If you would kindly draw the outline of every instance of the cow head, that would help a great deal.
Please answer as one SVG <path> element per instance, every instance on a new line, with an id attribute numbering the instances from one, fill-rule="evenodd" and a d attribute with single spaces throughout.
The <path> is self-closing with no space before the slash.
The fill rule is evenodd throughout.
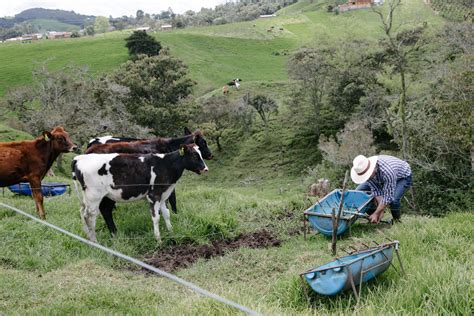
<path id="1" fill-rule="evenodd" d="M 59 126 L 54 128 L 51 132 L 45 131 L 42 134 L 44 141 L 51 142 L 54 150 L 58 152 L 71 152 L 77 150 L 77 145 L 73 144 L 68 133 L 64 129 L 62 126 Z"/>
<path id="2" fill-rule="evenodd" d="M 208 147 L 207 142 L 204 137 L 201 131 L 197 130 L 194 134 L 193 139 L 194 143 L 198 146 L 203 158 L 207 160 L 209 160 L 213 158 L 212 154 L 209 148 Z"/>
<path id="3" fill-rule="evenodd" d="M 209 170 L 205 163 L 198 147 L 194 144 L 190 144 L 186 145 L 181 145 L 179 150 L 180 156 L 182 156 L 184 160 L 184 165 L 186 169 L 194 172 L 200 174 Z"/>

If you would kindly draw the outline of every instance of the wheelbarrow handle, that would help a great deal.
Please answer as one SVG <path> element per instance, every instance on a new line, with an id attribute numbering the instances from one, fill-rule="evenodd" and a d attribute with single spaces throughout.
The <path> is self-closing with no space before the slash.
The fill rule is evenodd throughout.
<path id="1" fill-rule="evenodd" d="M 364 213 L 349 211 L 343 211 L 343 213 L 354 215 L 358 217 L 360 217 L 369 220 L 369 215 Z M 389 220 L 380 220 L 380 223 L 384 223 L 386 224 L 393 225 L 393 219 Z"/>

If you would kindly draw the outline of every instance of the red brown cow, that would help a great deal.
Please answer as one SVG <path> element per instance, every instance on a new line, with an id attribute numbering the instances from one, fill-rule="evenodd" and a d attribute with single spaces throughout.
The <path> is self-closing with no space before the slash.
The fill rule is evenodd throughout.
<path id="1" fill-rule="evenodd" d="M 72 142 L 67 132 L 60 126 L 54 128 L 51 132 L 46 131 L 40 136 L 34 140 L 28 141 L 8 142 L 0 143 L 0 187 L 10 186 L 22 182 L 28 182 L 32 190 L 33 196 L 38 214 L 41 219 L 45 220 L 45 214 L 43 206 L 43 198 L 41 190 L 41 181 L 48 171 L 59 154 L 74 151 L 77 147 Z"/>

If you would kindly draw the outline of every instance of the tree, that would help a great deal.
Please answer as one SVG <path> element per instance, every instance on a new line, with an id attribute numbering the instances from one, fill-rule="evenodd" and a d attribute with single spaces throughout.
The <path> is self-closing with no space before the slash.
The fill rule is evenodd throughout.
<path id="1" fill-rule="evenodd" d="M 267 128 L 268 123 L 272 114 L 278 114 L 278 106 L 275 100 L 267 96 L 263 95 L 256 95 L 254 98 L 247 94 L 246 100 L 250 106 L 252 106 L 257 112 L 259 116 L 264 124 L 265 128 Z"/>
<path id="2" fill-rule="evenodd" d="M 321 111 L 323 104 L 323 98 L 327 95 L 331 80 L 336 70 L 330 59 L 333 54 L 333 50 L 325 49 L 303 48 L 291 55 L 288 62 L 288 72 L 290 77 L 299 81 L 301 84 L 299 95 L 307 98 L 309 103 L 313 108 L 312 118 L 315 129 L 316 138 L 319 138 L 321 131 L 320 127 L 321 123 Z"/>
<path id="3" fill-rule="evenodd" d="M 423 27 L 412 29 L 404 30 L 394 34 L 394 15 L 396 10 L 401 4 L 401 0 L 388 0 L 386 6 L 388 7 L 388 11 L 385 15 L 380 7 L 374 7 L 373 12 L 379 16 L 386 40 L 381 42 L 383 48 L 385 53 L 385 63 L 390 66 L 390 72 L 399 74 L 400 86 L 400 93 L 397 101 L 397 105 L 395 109 L 388 109 L 388 114 L 392 121 L 400 122 L 401 127 L 400 130 L 401 146 L 403 159 L 408 159 L 409 152 L 409 140 L 407 126 L 407 117 L 408 113 L 407 104 L 407 81 L 409 72 L 415 70 L 415 65 L 409 61 L 416 59 L 416 55 L 421 53 L 421 49 L 424 44 L 422 40 L 423 31 Z"/>
<path id="4" fill-rule="evenodd" d="M 6 106 L 17 114 L 19 119 L 24 125 L 27 131 L 34 135 L 40 134 L 44 130 L 50 130 L 52 126 L 62 125 L 67 126 L 75 142 L 82 145 L 86 144 L 91 138 L 104 133 L 139 137 L 148 135 L 147 130 L 132 123 L 131 115 L 127 112 L 124 101 L 129 93 L 128 89 L 113 82 L 107 77 L 95 78 L 84 68 L 69 66 L 54 72 L 49 70 L 44 64 L 33 72 L 33 85 L 15 89 L 9 92 L 5 98 Z"/>
<path id="5" fill-rule="evenodd" d="M 88 25 L 85 29 L 85 31 L 86 35 L 91 36 L 95 35 L 95 29 L 93 25 Z"/>
<path id="6" fill-rule="evenodd" d="M 144 11 L 140 10 L 137 10 L 136 15 L 136 19 L 139 24 L 143 19 L 144 17 Z"/>
<path id="7" fill-rule="evenodd" d="M 191 90 L 195 83 L 190 79 L 186 77 L 187 73 L 187 66 L 181 61 L 164 52 L 157 56 L 138 55 L 136 59 L 128 61 L 120 66 L 120 67 L 113 75 L 115 82 L 130 89 L 130 94 L 126 104 L 128 110 L 133 116 L 135 121 L 139 124 L 152 129 L 156 135 L 171 135 L 181 131 L 181 125 L 186 118 L 183 118 L 184 109 L 182 109 L 180 102 L 186 98 L 191 92 Z"/>
<path id="8" fill-rule="evenodd" d="M 202 104 L 201 121 L 202 119 L 205 123 L 201 124 L 206 131 L 206 135 L 212 140 L 216 143 L 218 151 L 222 151 L 222 146 L 220 141 L 224 131 L 228 128 L 232 126 L 232 106 L 226 97 L 220 96 L 214 96 L 205 100 Z"/>
<path id="9" fill-rule="evenodd" d="M 371 156 L 375 154 L 375 148 L 373 145 L 374 140 L 373 140 L 371 131 L 366 126 L 368 122 L 362 121 L 358 118 L 355 118 L 346 124 L 344 129 L 337 134 L 335 139 L 329 138 L 324 138 L 320 141 L 319 148 L 322 151 L 324 159 L 336 165 L 341 165 L 345 167 L 350 167 L 355 156 L 356 156 L 362 153 L 367 156 Z"/>
<path id="10" fill-rule="evenodd" d="M 106 33 L 109 29 L 110 26 L 108 18 L 103 16 L 97 16 L 94 23 L 94 29 L 96 33 Z"/>
<path id="11" fill-rule="evenodd" d="M 125 45 L 128 49 L 129 55 L 132 59 L 137 57 L 140 53 L 148 56 L 154 56 L 159 55 L 161 48 L 162 48 L 160 42 L 156 41 L 156 39 L 148 34 L 144 31 L 134 31 L 129 37 L 125 39 L 126 43 Z"/>

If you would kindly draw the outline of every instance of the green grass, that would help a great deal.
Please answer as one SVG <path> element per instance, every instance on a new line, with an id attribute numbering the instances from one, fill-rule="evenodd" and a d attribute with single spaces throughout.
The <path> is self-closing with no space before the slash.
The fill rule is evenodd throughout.
<path id="1" fill-rule="evenodd" d="M 291 51 L 302 45 L 316 46 L 326 43 L 337 44 L 344 40 L 361 39 L 370 39 L 375 41 L 381 34 L 377 16 L 368 10 L 336 15 L 327 12 L 321 0 L 312 5 L 305 1 L 283 9 L 276 18 L 260 19 L 254 21 L 223 25 L 153 33 L 164 46 L 170 47 L 174 55 L 182 59 L 190 67 L 190 77 L 198 82 L 194 94 L 198 96 L 223 86 L 229 79 L 240 77 L 247 81 L 278 81 L 287 79 L 285 64 L 288 56 L 275 56 L 274 52 Z M 57 69 L 69 63 L 88 66 L 93 73 L 111 72 L 127 59 L 127 51 L 124 45 L 124 39 L 131 31 L 123 31 L 76 39 L 35 41 L 31 43 L 4 43 L 0 45 L 0 96 L 4 95 L 9 88 L 30 83 L 32 79 L 32 71 L 38 63 L 48 60 L 51 67 Z M 424 21 L 434 28 L 444 23 L 443 19 L 435 15 L 433 11 L 420 0 L 406 0 L 398 16 L 405 26 L 417 25 Z M 266 31 L 273 27 L 272 32 Z"/>
<path id="2" fill-rule="evenodd" d="M 6 142 L 24 140 L 30 140 L 34 138 L 30 135 L 26 133 L 12 128 L 7 126 L 4 124 L 0 123 L 0 141 L 2 142 Z"/>
<path id="3" fill-rule="evenodd" d="M 291 187 L 281 180 L 252 184 L 233 185 L 216 183 L 209 178 L 188 174 L 177 190 L 180 214 L 171 216 L 175 231 L 168 233 L 162 224 L 164 245 L 190 241 L 206 243 L 215 238 L 230 237 L 242 232 L 266 228 L 276 232 L 283 241 L 282 247 L 263 249 L 242 249 L 208 260 L 201 259 L 189 268 L 180 271 L 176 274 L 213 292 L 248 306 L 262 313 L 279 315 L 342 314 L 355 312 L 363 314 L 470 314 L 470 306 L 472 271 L 468 266 L 473 259 L 473 231 L 468 224 L 474 220 L 472 213 L 455 213 L 443 218 L 405 216 L 403 222 L 393 227 L 373 227 L 360 223 L 354 224 L 351 238 L 346 237 L 339 242 L 340 247 L 359 241 L 382 240 L 386 237 L 401 241 L 401 252 L 407 275 L 401 278 L 392 268 L 372 282 L 364 286 L 362 299 L 357 307 L 351 292 L 331 298 L 313 295 L 307 303 L 297 274 L 330 261 L 329 240 L 321 235 L 312 235 L 306 242 L 301 235 L 291 236 L 287 233 L 301 226 L 301 214 L 306 205 L 302 200 L 304 189 L 294 178 Z M 234 310 L 199 296 L 164 279 L 143 274 L 134 267 L 3 209 L 0 215 L 0 311 L 9 314 L 170 314 L 190 315 L 203 314 L 238 314 Z M 126 254 L 139 258 L 145 257 L 156 249 L 149 212 L 145 201 L 120 205 L 115 213 L 119 236 L 113 240 L 108 234 L 101 218 L 98 222 L 98 238 L 100 242 Z M 71 196 L 67 195 L 46 199 L 45 205 L 50 222 L 82 236 L 78 202 L 74 192 Z M 32 198 L 14 196 L 6 191 L 3 202 L 34 213 Z M 294 218 L 278 217 L 287 213 L 294 214 Z"/>
<path id="4" fill-rule="evenodd" d="M 320 3 L 310 4 L 306 1 L 281 10 L 279 17 L 235 24 L 182 30 L 154 34 L 172 53 L 188 64 L 191 77 L 198 82 L 194 95 L 204 97 L 219 95 L 223 84 L 233 77 L 243 77 L 241 90 L 231 89 L 229 99 L 236 100 L 247 93 L 267 93 L 279 103 L 279 115 L 273 117 L 267 134 L 258 118 L 250 133 L 243 135 L 231 129 L 224 133 L 222 154 L 213 149 L 216 159 L 208 163 L 211 172 L 205 177 L 187 173 L 177 188 L 179 214 L 172 216 L 173 232 L 169 233 L 161 222 L 163 247 L 192 242 L 203 243 L 265 228 L 274 231 L 283 242 L 281 247 L 266 249 L 242 249 L 208 260 L 202 259 L 176 274 L 216 293 L 268 315 L 358 314 L 371 315 L 400 314 L 447 314 L 470 315 L 472 307 L 472 291 L 473 231 L 469 225 L 474 219 L 471 209 L 439 218 L 404 216 L 403 222 L 393 227 L 375 227 L 360 223 L 354 224 L 351 238 L 346 237 L 339 242 L 340 246 L 389 238 L 401 240 L 401 252 L 408 275 L 400 278 L 392 268 L 364 287 L 362 301 L 357 306 L 351 293 L 330 298 L 314 295 L 306 302 L 298 273 L 333 260 L 328 250 L 329 239 L 313 234 L 307 241 L 300 235 L 290 234 L 301 227 L 302 211 L 311 204 L 304 197 L 306 183 L 298 175 L 305 166 L 316 164 L 317 147 L 309 141 L 297 138 L 300 123 L 294 121 L 286 101 L 295 87 L 287 78 L 285 53 L 302 45 L 319 45 L 323 42 L 335 43 L 352 38 L 376 40 L 379 33 L 375 17 L 368 12 L 360 11 L 338 16 L 326 13 Z M 4 209 L 0 209 L 0 314 L 88 314 L 237 315 L 235 310 L 201 297 L 165 279 L 146 274 L 135 267 L 89 247 Z M 89 66 L 94 73 L 111 71 L 128 58 L 123 40 L 130 32 L 115 32 L 109 34 L 78 39 L 41 41 L 25 45 L 17 43 L 0 45 L 0 67 L 0 96 L 10 87 L 29 83 L 35 63 L 51 58 L 51 67 L 58 68 L 70 62 Z M 98 239 L 100 243 L 139 259 L 149 256 L 157 249 L 147 202 L 120 204 L 114 215 L 119 232 L 117 238 L 111 238 L 102 219 L 98 220 Z M 48 221 L 74 233 L 84 236 L 79 216 L 79 203 L 74 192 L 45 200 Z M 443 22 L 418 0 L 405 1 L 405 21 L 420 16 L 434 26 Z M 15 196 L 6 190 L 0 200 L 35 215 L 33 199 Z M 27 135 L 0 124 L 0 140 L 27 139 Z M 46 181 L 72 182 L 67 174 Z M 278 31 L 266 32 L 272 25 Z"/>
<path id="5" fill-rule="evenodd" d="M 32 25 L 32 26 L 37 28 L 40 32 L 51 31 L 59 31 L 70 32 L 77 31 L 81 30 L 79 26 L 61 22 L 56 20 L 44 19 L 32 19 L 34 20 L 29 20 L 25 23 Z"/>

